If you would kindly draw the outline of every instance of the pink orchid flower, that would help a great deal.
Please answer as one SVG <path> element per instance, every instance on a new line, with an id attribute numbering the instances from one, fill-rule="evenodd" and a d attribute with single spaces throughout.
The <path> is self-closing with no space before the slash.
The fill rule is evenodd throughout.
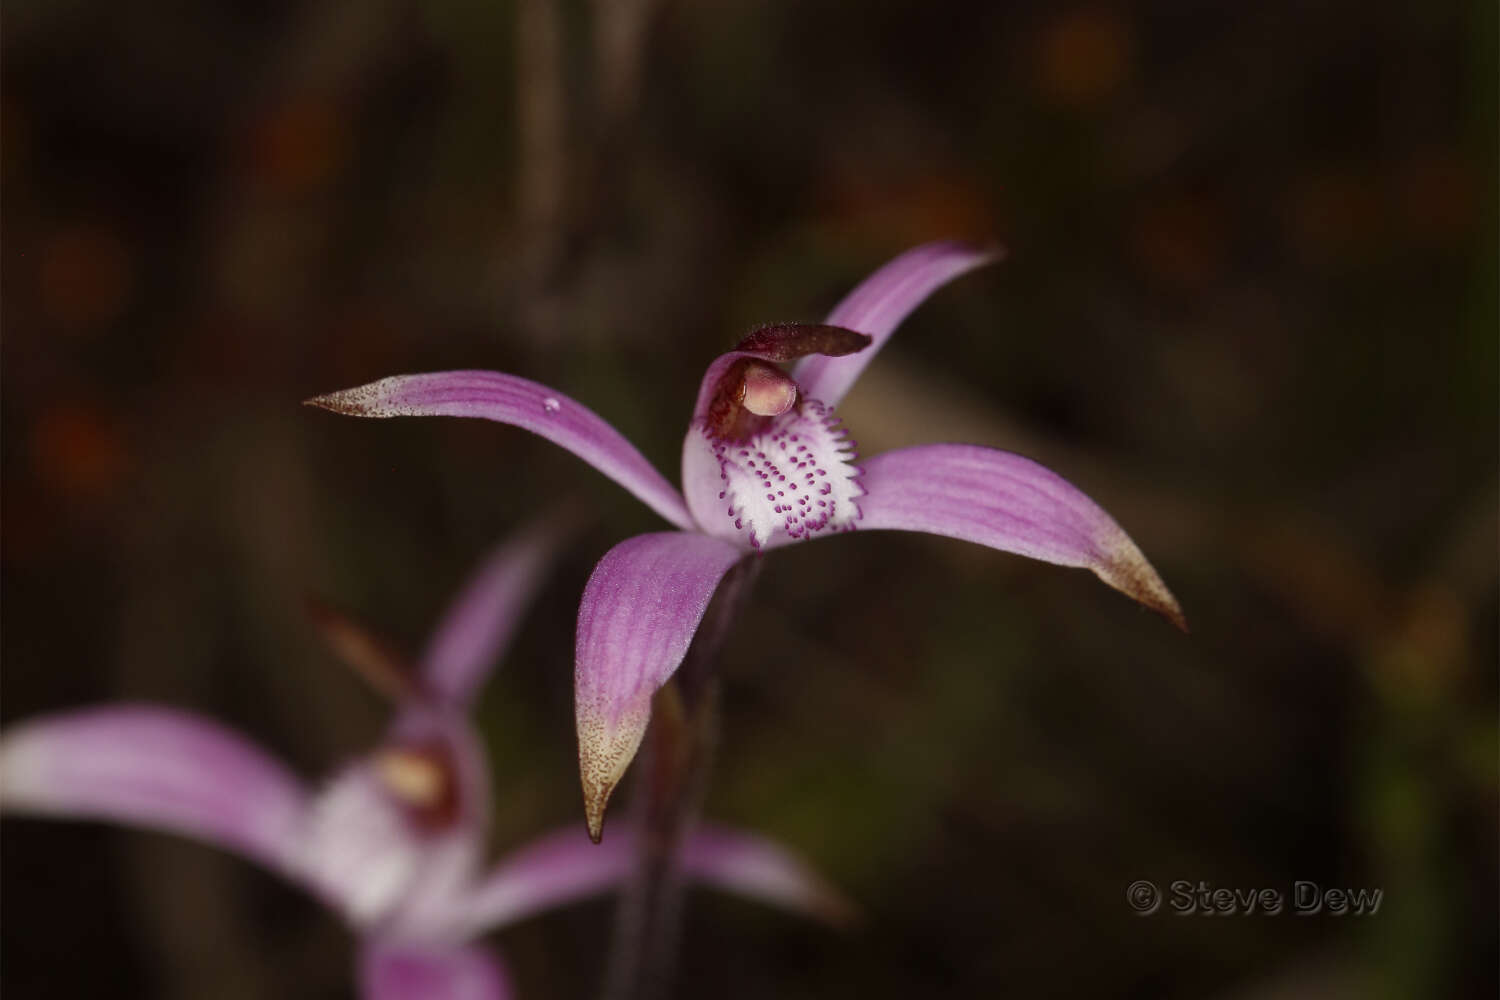
<path id="1" fill-rule="evenodd" d="M 481 745 L 465 716 L 474 695 L 512 633 L 534 589 L 551 544 L 544 530 L 497 550 L 454 603 L 414 672 L 374 667 L 402 690 L 396 718 L 381 743 L 313 791 L 256 744 L 211 720 L 163 706 L 125 705 L 94 708 L 26 721 L 0 738 L 0 810 L 38 816 L 103 820 L 183 834 L 234 851 L 304 887 L 342 915 L 363 940 L 358 971 L 363 996 L 377 1000 L 499 1000 L 514 994 L 500 958 L 473 940 L 491 929 L 611 888 L 628 878 L 636 861 L 632 835 L 603 851 L 574 827 L 543 836 L 483 870 L 491 790 Z M 683 871 L 691 879 L 832 920 L 847 916 L 847 904 L 793 855 L 767 840 L 707 825 L 684 841 Z M 331 621 L 333 642 L 366 664 L 379 655 L 368 636 L 344 618 Z"/>
<path id="2" fill-rule="evenodd" d="M 629 490 L 679 530 L 629 538 L 604 555 L 586 586 L 577 623 L 575 702 L 581 774 L 589 832 L 598 839 L 608 798 L 640 746 L 654 694 L 678 669 L 719 582 L 740 558 L 844 530 L 896 529 L 949 536 L 1065 566 L 1082 568 L 1185 628 L 1181 608 L 1134 542 L 1102 508 L 1058 475 L 1023 456 L 978 446 L 937 444 L 890 451 L 856 466 L 854 446 L 832 411 L 903 319 L 941 285 L 999 256 L 993 249 L 942 241 L 914 248 L 892 260 L 852 291 L 820 324 L 785 324 L 761 328 L 708 365 L 684 442 L 680 493 L 609 422 L 556 390 L 516 376 L 481 370 L 398 376 L 312 399 L 308 403 L 344 414 L 368 417 L 435 415 L 484 418 L 524 428 L 568 449 Z M 781 364 L 798 361 L 789 374 Z"/>

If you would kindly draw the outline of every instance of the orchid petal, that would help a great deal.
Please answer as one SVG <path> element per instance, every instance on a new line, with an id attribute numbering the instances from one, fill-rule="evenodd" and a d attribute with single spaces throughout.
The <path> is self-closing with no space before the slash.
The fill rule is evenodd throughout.
<path id="1" fill-rule="evenodd" d="M 692 521 L 679 492 L 611 425 L 587 407 L 537 382 L 496 372 L 469 370 L 390 377 L 357 387 L 309 399 L 306 403 L 346 415 L 381 418 L 404 416 L 446 416 L 482 418 L 523 428 L 567 449 L 617 482 L 678 528 L 691 529 Z"/>
<path id="2" fill-rule="evenodd" d="M 90 709 L 36 719 L 19 725 L 0 740 L 0 809 L 36 815 L 107 820 L 195 837 L 242 854 L 292 878 L 296 876 L 297 836 L 309 799 L 304 787 L 277 761 L 234 732 L 195 715 L 155 706 L 130 705 Z"/>
<path id="3" fill-rule="evenodd" d="M 637 861 L 634 830 L 624 830 L 597 845 L 582 831 L 572 826 L 541 836 L 506 856 L 474 889 L 470 897 L 459 902 L 454 937 L 465 938 L 520 921 L 547 910 L 606 891 L 629 877 Z"/>
<path id="4" fill-rule="evenodd" d="M 1057 474 L 1020 455 L 976 446 L 941 444 L 902 449 L 877 456 L 865 464 L 862 529 L 892 529 L 925 532 L 957 538 L 1060 565 L 1090 569 L 1100 580 L 1156 611 L 1185 631 L 1187 626 L 1178 603 L 1135 544 L 1103 509 Z"/>
<path id="5" fill-rule="evenodd" d="M 657 533 L 634 537 L 612 548 L 595 567 L 582 598 L 577 627 L 575 674 L 575 704 L 581 778 L 590 835 L 598 840 L 608 798 L 636 752 L 649 720 L 652 695 L 679 667 L 718 584 L 743 553 L 729 543 L 699 533 Z"/>
<path id="6" fill-rule="evenodd" d="M 456 939 L 467 938 L 606 891 L 629 879 L 638 864 L 638 832 L 628 828 L 596 845 L 577 829 L 569 828 L 544 835 L 512 853 L 479 884 L 470 898 L 458 903 L 457 925 L 452 932 Z M 852 904 L 801 860 L 770 840 L 718 826 L 703 826 L 685 841 L 680 858 L 683 873 L 693 881 L 836 923 L 846 922 L 853 912 Z"/>
<path id="7" fill-rule="evenodd" d="M 681 862 L 684 873 L 694 881 L 839 925 L 852 922 L 858 912 L 851 901 L 799 857 L 772 840 L 722 826 L 703 825 L 683 845 Z"/>
<path id="8" fill-rule="evenodd" d="M 985 247 L 943 240 L 916 247 L 892 259 L 848 294 L 830 313 L 825 322 L 871 335 L 873 342 L 867 349 L 842 357 L 811 356 L 802 361 L 792 372 L 805 395 L 835 407 L 900 323 L 931 294 L 950 281 L 974 269 L 1000 259 L 1002 251 L 993 246 Z"/>
<path id="9" fill-rule="evenodd" d="M 387 942 L 371 942 L 366 945 L 360 957 L 359 975 L 363 1000 L 507 1000 L 515 995 L 513 984 L 503 964 L 492 951 L 479 947 L 460 948 Z"/>
<path id="10" fill-rule="evenodd" d="M 427 647 L 421 661 L 426 690 L 435 697 L 452 705 L 467 705 L 512 639 L 523 613 L 534 596 L 558 540 L 555 525 L 542 524 L 497 547 L 450 606 Z"/>

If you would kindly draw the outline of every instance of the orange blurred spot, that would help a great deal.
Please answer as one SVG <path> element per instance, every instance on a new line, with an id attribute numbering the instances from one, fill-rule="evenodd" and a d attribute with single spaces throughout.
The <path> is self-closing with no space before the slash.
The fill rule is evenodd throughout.
<path id="1" fill-rule="evenodd" d="M 318 326 L 326 332 L 320 342 L 320 364 L 326 366 L 336 383 L 340 380 L 353 384 L 375 372 L 397 367 L 406 362 L 400 347 L 412 337 L 413 324 L 392 302 L 376 299 L 343 302 Z"/>
<path id="2" fill-rule="evenodd" d="M 1301 512 L 1270 518 L 1245 530 L 1242 553 L 1254 573 L 1310 626 L 1328 638 L 1359 648 L 1379 633 L 1388 617 L 1392 601 L 1379 578 L 1358 552 L 1344 544 L 1333 525 Z"/>
<path id="3" fill-rule="evenodd" d="M 1130 241 L 1136 260 L 1151 277 L 1180 286 L 1197 287 L 1208 283 L 1222 272 L 1226 250 L 1226 235 L 1221 211 L 1216 203 L 1206 198 L 1186 195 L 1174 195 L 1149 204 L 1139 214 L 1131 230 Z"/>
<path id="4" fill-rule="evenodd" d="M 58 403 L 42 412 L 33 427 L 31 437 L 31 452 L 37 478 L 53 492 L 66 499 L 88 501 L 99 499 L 113 491 L 128 468 L 129 462 L 124 444 L 113 423 L 90 405 L 78 403 Z"/>
<path id="5" fill-rule="evenodd" d="M 1472 230 L 1478 214 L 1476 177 L 1473 165 L 1458 151 L 1450 149 L 1430 149 L 1418 153 L 1399 166 L 1396 173 L 1396 195 L 1405 228 L 1415 241 L 1427 247 L 1441 247 L 1461 240 Z"/>
<path id="6" fill-rule="evenodd" d="M 875 178 L 864 172 L 849 170 L 825 179 L 833 212 L 842 222 L 894 244 L 912 245 L 939 238 L 987 241 L 995 239 L 995 210 L 978 183 L 958 171 L 937 171 L 906 178 Z"/>
<path id="7" fill-rule="evenodd" d="M 1134 44 L 1130 25 L 1116 13 L 1098 8 L 1083 8 L 1064 12 L 1043 29 L 1037 43 L 1034 83 L 1041 94 L 1058 105 L 1080 107 L 1096 104 L 1118 91 L 1132 75 L 1134 57 Z"/>
<path id="8" fill-rule="evenodd" d="M 1413 589 L 1395 616 L 1375 664 L 1393 691 L 1403 700 L 1419 697 L 1426 702 L 1444 696 L 1455 682 L 1465 655 L 1466 638 L 1471 626 L 1462 602 L 1456 593 L 1440 583 L 1428 582 Z"/>
<path id="9" fill-rule="evenodd" d="M 1366 255 L 1373 247 L 1376 233 L 1381 224 L 1382 206 L 1380 193 L 1372 179 L 1351 169 L 1327 169 L 1298 179 L 1289 196 L 1288 223 L 1291 242 L 1306 260 L 1318 263 L 1346 263 Z"/>
<path id="10" fill-rule="evenodd" d="M 76 334 L 97 330 L 116 320 L 125 309 L 133 283 L 133 266 L 129 255 L 121 240 L 114 232 L 96 225 L 79 225 L 58 230 L 43 241 L 40 256 L 39 291 L 43 313 L 52 324 L 66 333 Z"/>
<path id="11" fill-rule="evenodd" d="M 899 198 L 899 211 L 908 231 L 908 242 L 914 244 L 936 237 L 967 239 L 985 241 L 994 239 L 992 208 L 982 191 L 968 178 L 951 173 L 922 176 Z"/>
<path id="12" fill-rule="evenodd" d="M 342 161 L 345 147 L 345 136 L 335 106 L 324 100 L 305 97 L 273 109 L 252 126 L 249 141 L 250 166 L 257 179 L 282 194 L 298 194 L 316 187 L 331 177 Z"/>

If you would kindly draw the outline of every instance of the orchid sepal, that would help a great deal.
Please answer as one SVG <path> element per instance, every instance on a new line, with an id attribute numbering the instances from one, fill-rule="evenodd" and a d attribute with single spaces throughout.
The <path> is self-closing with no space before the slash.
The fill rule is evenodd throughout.
<path id="1" fill-rule="evenodd" d="M 1157 612 L 1186 633 L 1187 625 L 1181 607 L 1144 555 L 1116 521 L 1084 493 L 1056 473 L 1023 456 L 979 446 L 942 444 L 916 446 L 878 455 L 864 464 L 866 490 L 859 530 L 907 530 L 953 537 L 1055 564 L 1088 569 L 1103 582 Z"/>
<path id="2" fill-rule="evenodd" d="M 448 416 L 486 419 L 526 429 L 568 450 L 620 484 L 679 529 L 691 529 L 694 525 L 680 494 L 615 427 L 582 404 L 542 384 L 499 372 L 463 370 L 457 371 L 392 376 L 368 384 L 306 399 L 305 404 L 345 415 L 373 418 L 417 416 Z"/>
<path id="3" fill-rule="evenodd" d="M 575 667 L 575 708 L 581 778 L 589 834 L 596 842 L 601 837 L 604 813 L 611 794 L 638 749 L 650 717 L 652 696 L 680 665 L 718 584 L 744 553 L 727 542 L 698 533 L 668 532 L 633 537 L 611 549 L 596 567 L 585 588 L 578 619 Z"/>

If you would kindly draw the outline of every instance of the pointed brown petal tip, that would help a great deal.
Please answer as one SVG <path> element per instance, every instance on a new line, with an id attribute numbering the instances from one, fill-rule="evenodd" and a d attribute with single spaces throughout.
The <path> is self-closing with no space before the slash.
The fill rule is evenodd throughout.
<path id="1" fill-rule="evenodd" d="M 595 845 L 601 842 L 606 809 L 613 790 L 613 785 L 591 784 L 586 778 L 583 787 L 586 824 L 589 838 Z"/>
<path id="2" fill-rule="evenodd" d="M 357 401 L 350 398 L 348 392 L 335 392 L 309 398 L 302 401 L 302 405 L 319 408 L 344 415 L 355 416 L 362 416 L 366 414 L 365 409 L 359 405 Z"/>
<path id="3" fill-rule="evenodd" d="M 1184 614 L 1177 600 L 1137 547 L 1122 535 L 1122 542 L 1115 551 L 1115 558 L 1108 564 L 1094 570 L 1102 581 L 1137 601 L 1145 607 L 1159 614 L 1185 634 L 1190 631 Z"/>
<path id="4" fill-rule="evenodd" d="M 649 719 L 650 702 L 648 698 L 644 706 L 626 710 L 613 722 L 606 722 L 607 714 L 585 709 L 578 713 L 579 763 L 586 822 L 590 838 L 596 843 L 601 839 L 606 810 L 612 794 L 638 750 Z"/>

